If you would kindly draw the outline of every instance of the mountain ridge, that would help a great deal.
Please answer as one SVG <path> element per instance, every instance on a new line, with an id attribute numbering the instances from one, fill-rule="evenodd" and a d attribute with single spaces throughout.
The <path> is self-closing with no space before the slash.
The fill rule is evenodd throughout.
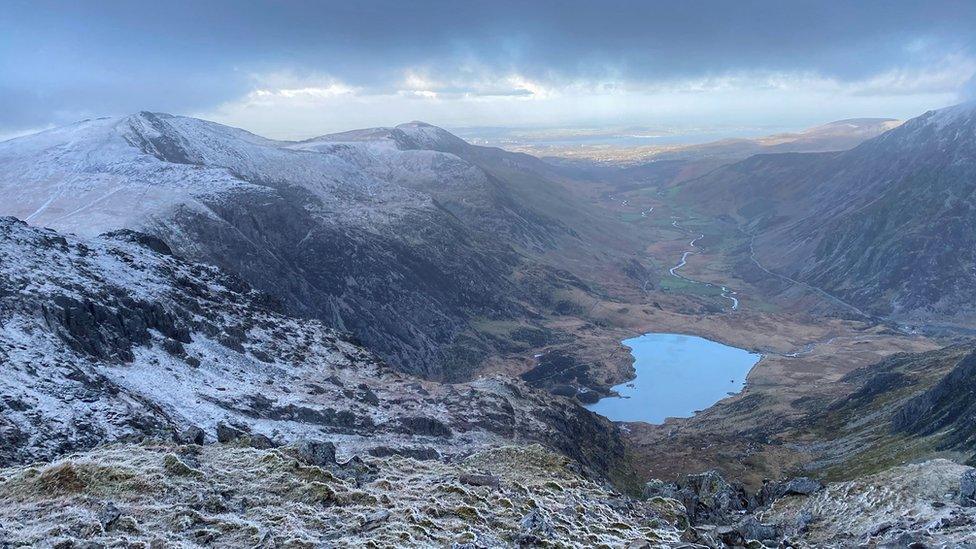
<path id="1" fill-rule="evenodd" d="M 961 306 L 976 297 L 976 285 L 969 274 L 976 261 L 971 251 L 974 245 L 972 220 L 976 214 L 974 182 L 976 173 L 976 118 L 973 102 L 924 114 L 848 151 L 834 153 L 757 156 L 726 167 L 682 185 L 678 192 L 685 202 L 696 201 L 708 211 L 733 215 L 754 238 L 756 258 L 772 270 L 819 287 L 879 316 L 892 316 L 906 323 L 962 323 L 973 314 L 973 307 Z"/>

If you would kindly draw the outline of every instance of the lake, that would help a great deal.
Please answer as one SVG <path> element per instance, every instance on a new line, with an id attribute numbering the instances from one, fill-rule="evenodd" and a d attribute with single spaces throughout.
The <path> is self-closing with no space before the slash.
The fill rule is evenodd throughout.
<path id="1" fill-rule="evenodd" d="M 759 360 L 761 355 L 695 336 L 661 333 L 650 333 L 621 342 L 630 349 L 635 361 L 636 378 L 612 388 L 621 396 L 604 398 L 586 408 L 615 421 L 638 421 L 660 424 L 668 417 L 690 417 L 697 411 L 707 408 L 732 393 L 737 393 L 744 387 L 746 375 Z"/>

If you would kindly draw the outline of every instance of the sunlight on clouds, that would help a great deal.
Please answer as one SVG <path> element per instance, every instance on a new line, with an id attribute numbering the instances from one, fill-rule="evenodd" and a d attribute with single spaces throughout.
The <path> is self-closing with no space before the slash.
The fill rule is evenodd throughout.
<path id="1" fill-rule="evenodd" d="M 258 98 L 278 97 L 289 98 L 325 98 L 334 97 L 339 95 L 350 94 L 356 92 L 354 88 L 340 84 L 334 84 L 324 87 L 309 87 L 290 89 L 285 89 L 269 90 L 265 89 L 255 90 L 252 94 Z"/>
<path id="2" fill-rule="evenodd" d="M 689 125 L 722 123 L 764 124 L 774 120 L 783 125 L 795 124 L 798 128 L 847 117 L 868 116 L 905 117 L 952 102 L 976 70 L 976 60 L 962 56 L 949 56 L 924 68 L 893 69 L 861 80 L 844 81 L 808 71 L 738 71 L 692 78 L 637 82 L 620 79 L 585 80 L 536 79 L 517 73 L 496 73 L 471 69 L 451 75 L 441 75 L 427 69 L 413 68 L 402 71 L 401 78 L 387 86 L 356 86 L 328 76 L 283 72 L 253 76 L 254 89 L 242 97 L 199 115 L 276 138 L 306 138 L 325 133 L 367 126 L 388 126 L 414 119 L 452 127 L 500 124 L 527 126 L 682 123 Z"/>

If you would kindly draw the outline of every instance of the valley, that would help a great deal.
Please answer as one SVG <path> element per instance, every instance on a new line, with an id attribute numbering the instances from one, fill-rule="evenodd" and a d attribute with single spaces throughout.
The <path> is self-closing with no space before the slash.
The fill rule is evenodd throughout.
<path id="1" fill-rule="evenodd" d="M 745 390 L 690 418 L 669 420 L 664 425 L 626 424 L 624 435 L 637 462 L 643 463 L 642 475 L 649 478 L 674 478 L 688 468 L 701 470 L 714 468 L 756 487 L 763 478 L 776 478 L 812 462 L 815 452 L 790 443 L 793 427 L 824 405 L 857 389 L 843 378 L 853 370 L 871 365 L 895 353 L 928 351 L 939 347 L 943 341 L 901 331 L 897 325 L 882 324 L 853 312 L 848 306 L 806 285 L 792 282 L 762 269 L 752 261 L 749 246 L 751 238 L 724 219 L 711 219 L 669 199 L 655 189 L 613 194 L 619 201 L 605 201 L 593 190 L 590 202 L 626 220 L 648 245 L 641 251 L 643 260 L 658 270 L 657 283 L 649 291 L 637 281 L 615 287 L 617 299 L 600 301 L 591 308 L 594 324 L 607 326 L 588 330 L 586 324 L 573 322 L 587 348 L 579 356 L 609 361 L 603 373 L 594 376 L 608 386 L 631 378 L 630 355 L 620 349 L 616 341 L 651 331 L 695 335 L 763 354 L 761 361 L 750 371 Z M 733 311 L 721 288 L 734 287 L 741 305 Z M 689 254 L 688 227 L 694 234 L 697 253 Z M 649 218 L 639 215 L 652 205 L 659 217 Z M 669 275 L 684 261 L 678 273 L 687 273 L 687 278 Z M 676 228 L 673 216 L 684 220 Z"/>
<path id="2" fill-rule="evenodd" d="M 859 2 L 443 1 L 15 0 L 2 3 L 0 62 L 0 549 L 949 549 L 976 548 L 976 4 L 955 0 Z"/>

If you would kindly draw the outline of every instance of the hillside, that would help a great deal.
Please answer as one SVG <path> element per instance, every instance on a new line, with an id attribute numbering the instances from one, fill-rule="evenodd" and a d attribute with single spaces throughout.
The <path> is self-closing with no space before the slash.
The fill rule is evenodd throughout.
<path id="1" fill-rule="evenodd" d="M 5 374 L 0 379 L 0 464 L 46 460 L 109 442 L 192 435 L 210 441 L 230 433 L 269 445 L 322 437 L 334 443 L 340 454 L 403 454 L 428 459 L 446 458 L 513 441 L 538 442 L 571 456 L 597 476 L 612 475 L 622 467 L 623 449 L 613 424 L 570 403 L 501 377 L 485 377 L 467 384 L 447 385 L 423 380 L 395 371 L 351 339 L 314 321 L 288 316 L 278 301 L 214 267 L 180 259 L 158 238 L 125 230 L 87 239 L 34 228 L 12 218 L 0 218 L 0 358 Z"/>
<path id="2" fill-rule="evenodd" d="M 853 149 L 839 153 L 762 155 L 722 168 L 682 186 L 679 193 L 685 203 L 697 203 L 706 211 L 734 216 L 748 233 L 754 234 L 755 257 L 768 269 L 818 287 L 874 315 L 887 316 L 908 324 L 972 324 L 976 294 L 976 225 L 976 102 L 924 114 Z"/>

